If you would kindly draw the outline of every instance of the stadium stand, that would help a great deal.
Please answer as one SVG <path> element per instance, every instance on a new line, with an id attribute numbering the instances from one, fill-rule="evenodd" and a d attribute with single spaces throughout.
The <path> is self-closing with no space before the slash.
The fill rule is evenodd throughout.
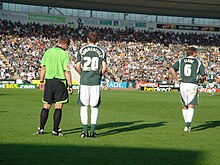
<path id="1" fill-rule="evenodd" d="M 214 65 L 216 66 L 216 72 L 220 72 L 220 63 L 219 59 L 220 53 L 218 47 L 220 47 L 220 34 L 208 34 L 186 33 L 163 32 L 159 31 L 151 32 L 142 30 L 142 31 L 127 28 L 125 29 L 118 29 L 95 27 L 80 27 L 73 29 L 65 25 L 42 25 L 35 23 L 31 23 L 23 24 L 19 22 L 13 22 L 5 20 L 0 20 L 0 31 L 1 41 L 0 45 L 3 56 L 1 56 L 1 75 L 0 79 L 6 79 L 21 78 L 26 83 L 30 83 L 31 80 L 39 78 L 40 61 L 44 52 L 48 47 L 52 47 L 55 40 L 57 40 L 58 36 L 65 35 L 71 37 L 71 46 L 69 50 L 73 63 L 75 62 L 77 50 L 85 41 L 85 34 L 92 30 L 96 31 L 99 36 L 99 45 L 106 50 L 108 59 L 108 72 L 105 74 L 104 79 L 118 82 L 127 81 L 138 82 L 136 81 L 157 82 L 171 82 L 172 80 L 169 74 L 168 69 L 175 60 L 184 55 L 185 48 L 189 45 L 197 46 L 199 58 L 205 62 L 207 69 Z M 2 61 L 6 61 L 6 65 L 4 65 Z"/>

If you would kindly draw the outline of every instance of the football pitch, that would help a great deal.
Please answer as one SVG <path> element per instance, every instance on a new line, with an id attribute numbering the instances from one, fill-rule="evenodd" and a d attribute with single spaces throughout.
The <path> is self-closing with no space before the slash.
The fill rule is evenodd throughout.
<path id="1" fill-rule="evenodd" d="M 99 117 L 97 129 L 98 138 L 89 138 L 85 139 L 79 137 L 82 132 L 79 114 L 79 107 L 76 102 L 77 98 L 77 90 L 70 97 L 70 103 L 64 106 L 63 111 L 63 115 L 60 127 L 63 129 L 64 137 L 55 137 L 50 134 L 53 126 L 53 110 L 52 108 L 45 128 L 46 134 L 42 135 L 32 135 L 36 132 L 39 125 L 39 115 L 42 107 L 41 98 L 43 93 L 39 90 L 5 89 L 0 89 L 0 165 L 20 164 L 22 165 L 45 164 L 92 165 L 219 165 L 220 163 L 220 94 L 210 97 L 208 93 L 200 93 L 200 103 L 196 108 L 191 133 L 183 133 L 184 126 L 181 109 L 181 105 L 178 92 L 157 92 L 135 91 L 120 91 L 114 90 L 102 91 L 102 103 L 99 109 Z"/>

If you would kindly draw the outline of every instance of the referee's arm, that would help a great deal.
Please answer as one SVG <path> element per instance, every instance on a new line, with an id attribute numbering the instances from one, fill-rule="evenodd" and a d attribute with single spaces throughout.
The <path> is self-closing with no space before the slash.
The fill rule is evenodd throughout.
<path id="1" fill-rule="evenodd" d="M 73 93 L 72 82 L 71 72 L 69 71 L 64 71 L 65 76 L 67 81 L 68 87 L 68 89 L 71 95 Z"/>
<path id="2" fill-rule="evenodd" d="M 65 71 L 64 74 L 65 72 L 66 81 L 67 79 L 68 86 L 72 85 L 72 80 L 70 71 Z"/>
<path id="3" fill-rule="evenodd" d="M 46 71 L 46 67 L 44 66 L 42 66 L 40 72 L 40 82 L 44 82 L 44 79 Z"/>
<path id="4" fill-rule="evenodd" d="M 44 66 L 42 66 L 40 72 L 40 82 L 39 87 L 43 92 L 44 90 L 44 85 L 45 87 L 44 83 L 44 80 L 46 71 L 46 67 Z"/>

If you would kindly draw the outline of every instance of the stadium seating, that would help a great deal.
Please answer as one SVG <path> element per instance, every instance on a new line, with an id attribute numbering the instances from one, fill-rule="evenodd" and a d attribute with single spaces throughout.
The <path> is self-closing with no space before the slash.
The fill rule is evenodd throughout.
<path id="1" fill-rule="evenodd" d="M 178 33 L 157 31 L 153 32 L 141 31 L 137 31 L 133 29 L 119 29 L 87 27 L 81 27 L 75 30 L 63 25 L 42 25 L 34 23 L 22 24 L 18 22 L 12 22 L 4 20 L 0 20 L 0 36 L 1 40 L 0 47 L 3 55 L 1 59 L 8 61 L 8 65 L 10 69 L 7 70 L 9 76 L 3 77 L 1 76 L 0 79 L 6 78 L 7 79 L 20 78 L 27 83 L 34 79 L 39 79 L 39 71 L 41 59 L 43 54 L 47 48 L 52 47 L 59 36 L 64 35 L 71 37 L 71 45 L 68 51 L 74 64 L 76 58 L 77 50 L 85 41 L 85 35 L 92 30 L 97 31 L 99 38 L 99 45 L 104 48 L 107 54 L 108 66 L 108 71 L 103 78 L 109 81 L 133 81 L 160 82 L 164 81 L 169 82 L 172 80 L 168 71 L 174 61 L 184 55 L 185 48 L 189 45 L 195 45 L 198 49 L 198 56 L 205 64 L 208 69 L 214 64 L 216 65 L 216 72 L 220 72 L 220 63 L 219 59 L 220 53 L 218 48 L 220 47 L 220 35 L 214 34 Z M 0 75 L 5 75 L 6 70 L 2 70 Z"/>

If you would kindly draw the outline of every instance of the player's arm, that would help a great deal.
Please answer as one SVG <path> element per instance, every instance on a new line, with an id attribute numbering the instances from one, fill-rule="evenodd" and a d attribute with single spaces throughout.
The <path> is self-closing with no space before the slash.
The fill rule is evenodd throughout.
<path id="1" fill-rule="evenodd" d="M 81 73 L 81 62 L 77 62 L 76 65 L 76 70 L 80 75 Z"/>
<path id="2" fill-rule="evenodd" d="M 44 90 L 44 80 L 46 72 L 46 67 L 44 66 L 42 66 L 40 72 L 40 83 L 39 87 L 43 92 Z"/>
<path id="3" fill-rule="evenodd" d="M 101 73 L 102 77 L 107 70 L 107 65 L 105 61 L 102 61 L 102 68 Z"/>
<path id="4" fill-rule="evenodd" d="M 77 72 L 81 75 L 81 57 L 80 50 L 77 55 L 77 57 L 76 68 L 75 68 Z"/>
<path id="5" fill-rule="evenodd" d="M 177 78 L 177 73 L 179 66 L 179 61 L 176 61 L 169 70 L 173 77 L 175 81 L 179 81 L 178 76 Z"/>
<path id="6" fill-rule="evenodd" d="M 171 67 L 170 70 L 169 70 L 172 75 L 174 79 L 174 80 L 178 80 L 177 76 L 177 72 L 174 70 L 175 69 Z"/>

